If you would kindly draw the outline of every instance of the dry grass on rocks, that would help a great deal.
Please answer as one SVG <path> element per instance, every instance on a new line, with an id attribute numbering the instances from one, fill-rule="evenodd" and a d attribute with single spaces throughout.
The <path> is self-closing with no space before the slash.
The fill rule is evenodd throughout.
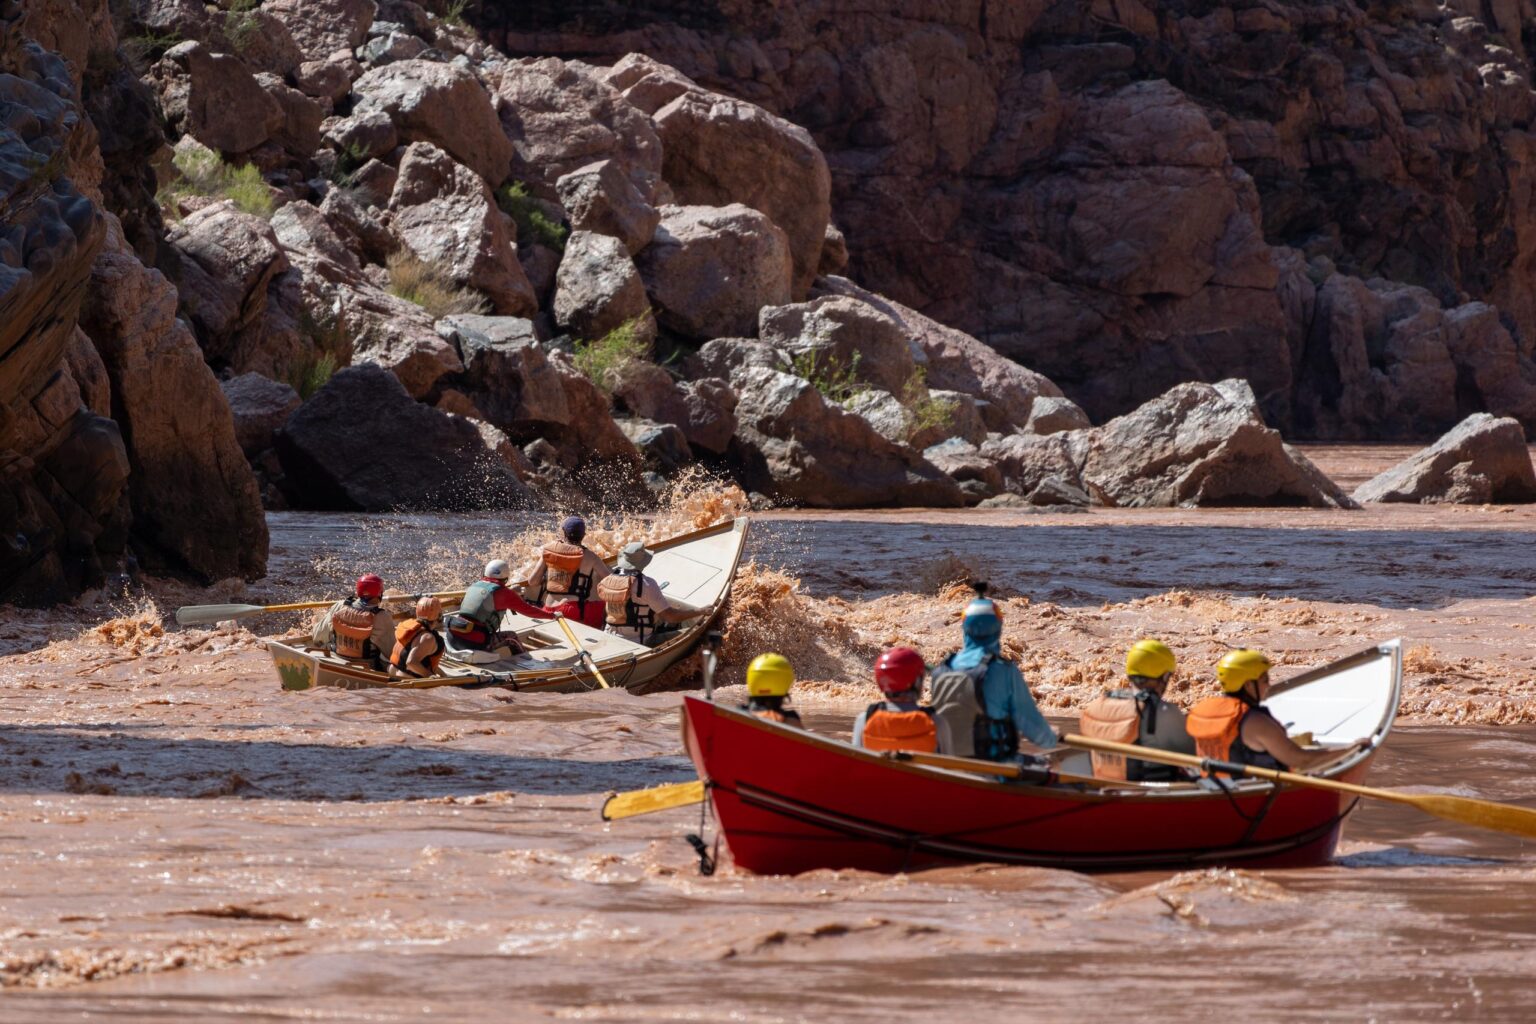
<path id="1" fill-rule="evenodd" d="M 489 304 L 484 297 L 472 289 L 459 286 L 439 268 L 407 252 L 401 251 L 388 257 L 389 291 L 396 296 L 420 306 L 435 319 L 457 314 L 479 314 L 489 311 Z"/>

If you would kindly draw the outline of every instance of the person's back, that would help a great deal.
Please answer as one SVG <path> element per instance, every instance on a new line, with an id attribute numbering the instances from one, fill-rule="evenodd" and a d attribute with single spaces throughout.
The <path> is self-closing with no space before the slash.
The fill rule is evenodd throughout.
<path id="1" fill-rule="evenodd" d="M 653 557 L 641 542 L 626 545 L 617 560 L 615 571 L 599 583 L 597 593 L 603 603 L 606 631 L 652 648 L 677 632 L 681 623 L 704 614 L 707 609 L 693 608 L 680 602 L 669 601 L 658 582 L 643 572 Z"/>
<path id="2" fill-rule="evenodd" d="M 538 558 L 525 570 L 524 577 L 527 581 L 525 592 L 533 603 L 546 605 L 563 616 L 600 629 L 604 623 L 604 606 L 597 593 L 597 587 L 612 571 L 598 555 L 583 544 L 586 522 L 580 516 L 569 516 L 561 524 L 561 539 L 550 541 L 542 547 Z"/>
<path id="3" fill-rule="evenodd" d="M 875 663 L 875 681 L 885 699 L 867 707 L 856 719 L 853 727 L 852 741 L 855 745 L 878 751 L 936 752 L 940 749 L 934 709 L 921 704 L 921 689 L 926 667 L 920 655 L 910 648 L 894 648 L 883 653 Z"/>
<path id="4" fill-rule="evenodd" d="M 539 619 L 553 619 L 554 613 L 526 601 L 509 586 L 510 567 L 504 560 L 496 559 L 486 564 L 482 578 L 467 588 L 457 611 L 446 617 L 445 624 L 458 645 L 483 650 L 505 646 L 511 649 L 521 649 L 521 645 L 514 634 L 501 631 L 503 613 L 509 611 Z"/>
<path id="5" fill-rule="evenodd" d="M 786 658 L 774 653 L 765 653 L 755 658 L 749 666 L 746 675 L 748 701 L 740 708 L 767 721 L 803 728 L 800 717 L 796 711 L 785 706 L 794 680 L 793 668 Z"/>
<path id="6" fill-rule="evenodd" d="M 1308 750 L 1287 737 L 1285 728 L 1263 704 L 1270 691 L 1269 670 L 1273 664 L 1261 653 L 1247 648 L 1230 651 L 1218 662 L 1217 675 L 1223 694 L 1197 703 L 1188 714 L 1187 727 L 1200 757 L 1248 766 L 1304 772 L 1339 758 L 1348 748 Z M 1353 745 L 1359 748 L 1369 747 L 1371 740 L 1367 737 Z"/>
<path id="7" fill-rule="evenodd" d="M 1000 655 L 1002 617 L 994 602 L 980 596 L 967 607 L 962 622 L 964 647 L 942 661 L 932 672 L 931 698 L 935 712 L 938 744 L 946 753 L 1002 762 L 1018 756 L 1021 737 L 1043 750 L 1056 746 L 1058 735 L 1040 713 L 1016 664 Z"/>
<path id="8" fill-rule="evenodd" d="M 1179 753 L 1194 754 L 1194 743 L 1186 731 L 1184 711 L 1162 698 L 1176 666 L 1173 651 L 1160 641 L 1145 638 L 1131 647 L 1126 658 L 1127 686 L 1110 690 L 1085 706 L 1080 713 L 1080 730 L 1087 736 Z M 1095 776 L 1109 780 L 1144 781 L 1179 781 L 1186 775 L 1176 767 L 1094 751 L 1092 759 Z"/>
<path id="9" fill-rule="evenodd" d="M 392 616 L 382 608 L 383 580 L 371 572 L 360 577 L 356 583 L 354 595 L 337 602 L 329 608 L 314 630 L 312 640 L 316 646 L 325 647 L 340 657 L 383 669 L 383 660 L 393 648 L 394 632 Z"/>
<path id="10" fill-rule="evenodd" d="M 435 674 L 446 648 L 443 638 L 437 628 L 442 616 L 441 604 L 436 597 L 426 596 L 418 600 L 414 617 L 404 620 L 396 627 L 394 647 L 389 660 L 393 675 L 414 678 L 429 678 Z"/>

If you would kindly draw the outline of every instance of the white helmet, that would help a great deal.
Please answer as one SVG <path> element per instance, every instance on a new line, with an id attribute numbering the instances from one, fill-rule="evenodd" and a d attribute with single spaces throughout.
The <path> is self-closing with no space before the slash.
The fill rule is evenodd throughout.
<path id="1" fill-rule="evenodd" d="M 487 563 L 483 574 L 485 578 L 505 582 L 510 578 L 510 569 L 507 561 L 496 559 Z"/>

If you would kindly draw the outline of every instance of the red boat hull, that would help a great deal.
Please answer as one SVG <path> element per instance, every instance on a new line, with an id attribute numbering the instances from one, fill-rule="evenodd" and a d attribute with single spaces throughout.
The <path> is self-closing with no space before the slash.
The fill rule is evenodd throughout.
<path id="1" fill-rule="evenodd" d="M 1195 789 L 1114 791 L 993 781 L 892 761 L 836 741 L 780 725 L 694 697 L 684 697 L 684 733 L 688 752 L 709 791 L 720 826 L 736 865 L 759 874 L 792 874 L 825 867 L 894 872 L 961 862 L 983 861 L 1095 871 L 1219 864 L 1274 867 L 1315 866 L 1331 859 L 1354 798 L 1315 789 L 1286 788 L 1231 795 Z M 1369 764 L 1362 760 L 1342 778 L 1360 783 Z"/>

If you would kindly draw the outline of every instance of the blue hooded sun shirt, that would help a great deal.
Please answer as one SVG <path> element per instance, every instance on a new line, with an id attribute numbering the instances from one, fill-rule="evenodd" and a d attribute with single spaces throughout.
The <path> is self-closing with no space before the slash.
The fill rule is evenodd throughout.
<path id="1" fill-rule="evenodd" d="M 972 601 L 967 607 L 962 622 L 963 648 L 947 661 L 951 667 L 963 670 L 976 667 L 989 655 L 994 656 L 982 685 L 982 693 L 987 715 L 992 718 L 1013 720 L 1021 737 L 1044 750 L 1057 745 L 1056 733 L 1040 712 L 1017 666 L 1000 658 L 1002 621 L 992 600 L 983 598 Z"/>

